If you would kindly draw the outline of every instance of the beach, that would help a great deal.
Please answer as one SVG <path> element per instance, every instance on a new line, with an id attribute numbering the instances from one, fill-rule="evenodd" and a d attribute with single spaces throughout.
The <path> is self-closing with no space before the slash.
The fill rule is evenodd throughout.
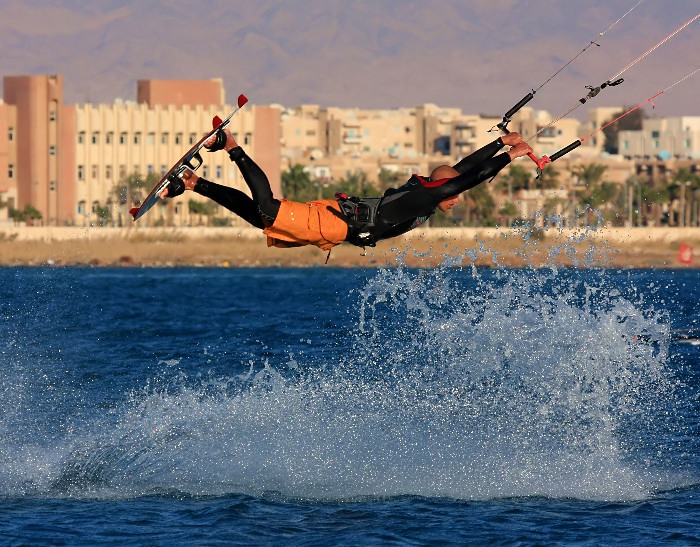
<path id="1" fill-rule="evenodd" d="M 378 243 L 376 247 L 363 249 L 346 244 L 335 247 L 330 254 L 311 246 L 288 249 L 267 248 L 264 234 L 253 228 L 217 228 L 207 227 L 161 228 L 53 227 L 13 226 L 0 228 L 0 266 L 78 266 L 170 267 L 183 266 L 224 267 L 311 267 L 328 265 L 334 267 L 373 267 L 403 264 L 414 267 L 433 267 L 444 262 L 447 255 L 453 263 L 517 267 L 526 265 L 539 266 L 551 263 L 581 267 L 596 266 L 626 268 L 662 268 L 697 267 L 697 258 L 689 264 L 678 261 L 681 244 L 700 250 L 700 228 L 654 228 L 540 229 L 530 232 L 508 228 L 427 228 L 414 230 L 404 236 Z"/>

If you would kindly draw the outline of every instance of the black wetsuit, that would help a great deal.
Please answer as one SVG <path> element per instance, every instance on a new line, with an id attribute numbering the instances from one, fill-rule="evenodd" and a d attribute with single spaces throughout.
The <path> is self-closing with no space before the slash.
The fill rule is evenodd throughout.
<path id="1" fill-rule="evenodd" d="M 457 177 L 433 181 L 415 174 L 400 188 L 387 190 L 379 204 L 374 235 L 375 240 L 387 239 L 404 233 L 422 224 L 433 214 L 441 201 L 470 189 L 496 174 L 511 161 L 508 153 L 496 154 L 504 145 L 500 138 L 466 157 L 453 167 L 460 173 Z M 194 191 L 209 198 L 233 212 L 254 226 L 262 229 L 273 224 L 280 207 L 280 201 L 274 198 L 266 175 L 260 167 L 238 146 L 229 152 L 231 159 L 236 163 L 252 193 L 252 199 L 241 191 L 200 178 L 195 186 Z M 356 230 L 350 227 L 346 241 L 356 244 Z"/>

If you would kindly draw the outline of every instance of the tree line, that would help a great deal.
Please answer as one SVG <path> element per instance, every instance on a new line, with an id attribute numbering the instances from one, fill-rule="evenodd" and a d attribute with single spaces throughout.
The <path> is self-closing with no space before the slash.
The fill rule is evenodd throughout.
<path id="1" fill-rule="evenodd" d="M 513 163 L 490 183 L 483 183 L 463 194 L 460 204 L 445 213 L 438 211 L 430 220 L 431 226 L 508 226 L 533 219 L 521 217 L 519 202 L 526 200 L 537 204 L 537 214 L 542 218 L 577 219 L 580 223 L 591 221 L 591 215 L 597 215 L 612 225 L 665 225 L 676 226 L 699 225 L 700 175 L 682 167 L 670 175 L 666 184 L 653 184 L 647 178 L 638 175 L 629 178 L 625 184 L 612 183 L 606 179 L 607 166 L 593 162 L 576 166 L 564 174 L 549 164 L 537 178 L 533 170 Z M 320 199 L 332 199 L 338 191 L 351 196 L 381 196 L 389 188 L 400 186 L 407 180 L 407 176 L 382 168 L 374 184 L 363 170 L 348 171 L 339 181 L 314 177 L 303 165 L 295 164 L 281 174 L 282 197 L 302 202 Z M 142 201 L 147 193 L 160 179 L 154 172 L 145 177 L 133 172 L 119 180 L 105 203 L 91 204 L 92 221 L 99 226 L 122 225 L 128 218 L 128 208 Z M 215 202 L 190 199 L 187 204 L 189 214 L 200 225 L 230 225 L 230 217 L 220 216 L 220 208 Z M 7 215 L 17 223 L 32 223 L 42 219 L 41 213 L 30 203 L 21 210 L 10 208 Z M 162 217 L 153 221 L 156 225 L 165 223 Z M 564 224 L 573 224 L 573 220 L 558 221 Z M 0 208 L 8 206 L 6 202 L 0 202 Z"/>

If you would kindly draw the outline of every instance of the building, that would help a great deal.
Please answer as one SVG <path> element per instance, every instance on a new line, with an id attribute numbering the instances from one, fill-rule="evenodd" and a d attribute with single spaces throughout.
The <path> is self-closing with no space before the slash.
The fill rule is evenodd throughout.
<path id="1" fill-rule="evenodd" d="M 139 103 L 119 101 L 108 105 L 63 105 L 61 76 L 13 76 L 4 78 L 4 102 L 0 107 L 0 128 L 9 138 L 0 141 L 0 167 L 8 177 L 0 183 L 0 197 L 12 208 L 22 210 L 27 206 L 35 207 L 42 215 L 41 223 L 49 225 L 88 225 L 101 224 L 130 225 L 129 211 L 151 188 L 144 187 L 141 192 L 130 193 L 130 201 L 120 187 L 129 175 L 137 179 L 152 175 L 158 178 L 205 133 L 215 115 L 223 116 L 236 107 L 226 104 L 221 81 L 142 80 L 138 82 Z M 246 105 L 231 122 L 229 128 L 266 172 L 274 189 L 279 190 L 281 175 L 279 151 L 280 125 L 278 107 Z M 201 222 L 200 217 L 190 214 L 189 199 L 205 200 L 192 192 L 173 200 L 169 200 L 139 221 L 139 225 L 160 224 L 190 224 Z M 224 154 L 204 154 L 200 175 L 243 190 L 247 188 L 238 171 Z M 213 216 L 220 218 L 222 223 L 238 223 L 240 219 L 219 206 Z"/>
<path id="2" fill-rule="evenodd" d="M 634 131 L 620 131 L 618 137 L 619 153 L 627 159 L 638 160 L 654 160 L 683 159 L 696 160 L 700 159 L 700 116 L 684 116 L 680 117 L 660 118 L 650 118 L 642 120 L 642 129 Z"/>
<path id="3" fill-rule="evenodd" d="M 9 223 L 8 210 L 36 209 L 42 215 L 36 222 L 48 225 L 115 225 L 120 226 L 216 224 L 238 225 L 244 222 L 227 210 L 192 192 L 163 202 L 135 225 L 127 211 L 140 203 L 154 182 L 206 132 L 214 115 L 224 116 L 236 108 L 227 103 L 221 80 L 138 80 L 137 100 L 100 104 L 64 105 L 61 76 L 43 76 L 9 76 L 4 78 L 4 100 L 0 102 L 0 222 Z M 320 197 L 325 188 L 361 170 L 375 191 L 393 175 L 401 182 L 414 173 L 427 173 L 440 164 L 453 164 L 497 138 L 500 118 L 464 113 L 459 109 L 426 104 L 411 108 L 371 110 L 304 105 L 289 109 L 279 105 L 256 105 L 252 101 L 233 118 L 229 129 L 266 173 L 276 196 L 281 196 L 281 173 L 298 164 L 314 177 Z M 585 123 L 568 117 L 555 121 L 549 113 L 524 107 L 514 115 L 508 129 L 519 132 L 532 146 L 537 156 L 549 155 L 582 138 L 584 143 L 555 164 L 563 173 L 592 161 L 607 165 L 606 180 L 625 186 L 631 178 L 647 178 L 655 184 L 667 182 L 673 170 L 685 168 L 697 173 L 700 156 L 700 117 L 644 119 L 642 131 L 620 131 L 619 155 L 609 156 L 603 152 L 604 137 L 596 131 L 623 109 L 616 107 L 591 108 Z M 249 192 L 238 170 L 224 154 L 202 154 L 201 177 Z M 206 203 L 209 208 L 203 216 L 203 207 L 192 201 Z M 568 186 L 575 183 L 568 174 L 564 178 Z M 525 158 L 521 165 L 535 169 Z"/>
<path id="4" fill-rule="evenodd" d="M 7 178 L 0 185 L 0 199 L 4 193 L 9 207 L 3 208 L 5 216 L 10 207 L 21 210 L 28 206 L 35 208 L 41 213 L 44 223 L 53 225 L 70 223 L 73 217 L 75 198 L 75 190 L 73 164 L 72 125 L 73 120 L 71 108 L 64 106 L 62 96 L 62 78 L 58 76 L 10 76 L 4 78 L 4 102 L 1 119 L 6 128 L 7 141 L 0 148 Z"/>

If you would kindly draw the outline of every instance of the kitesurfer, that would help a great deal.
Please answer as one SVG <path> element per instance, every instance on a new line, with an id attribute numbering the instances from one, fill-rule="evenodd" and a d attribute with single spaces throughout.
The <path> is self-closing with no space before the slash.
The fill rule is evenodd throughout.
<path id="1" fill-rule="evenodd" d="M 381 198 L 363 198 L 338 195 L 336 200 L 318 200 L 304 203 L 274 198 L 266 175 L 238 144 L 231 133 L 226 128 L 214 134 L 204 145 L 211 151 L 225 150 L 241 172 L 252 194 L 252 198 L 237 189 L 217 184 L 200 177 L 188 169 L 178 178 L 173 178 L 160 197 L 174 197 L 183 193 L 185 189 L 194 191 L 213 200 L 264 232 L 268 237 L 268 246 L 289 247 L 313 244 L 326 251 L 345 241 L 358 246 L 374 246 L 377 241 L 400 235 L 424 223 L 436 210 L 447 211 L 459 202 L 459 194 L 494 176 L 514 159 L 532 153 L 532 149 L 517 132 L 504 135 L 464 158 L 454 166 L 444 165 L 435 168 L 428 177 L 413 175 L 403 186 L 387 190 Z M 497 154 L 505 146 L 512 147 L 506 152 Z"/>

